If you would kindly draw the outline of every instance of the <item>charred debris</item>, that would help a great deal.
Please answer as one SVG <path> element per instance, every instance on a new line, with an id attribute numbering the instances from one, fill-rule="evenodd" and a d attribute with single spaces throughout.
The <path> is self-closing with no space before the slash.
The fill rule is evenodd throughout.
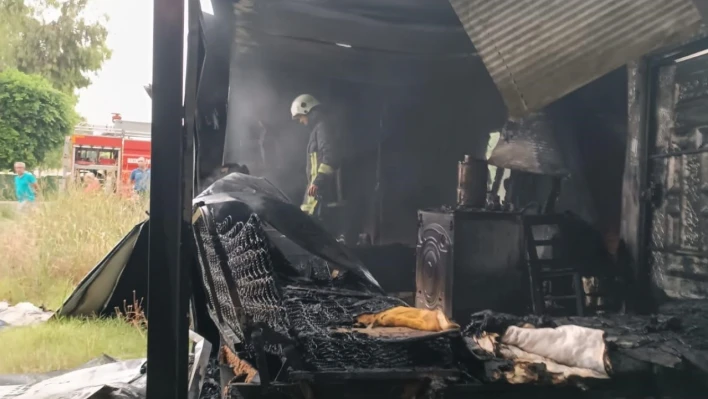
<path id="1" fill-rule="evenodd" d="M 267 180 L 240 174 L 225 176 L 195 199 L 194 237 L 198 248 L 200 284 L 204 289 L 209 318 L 216 326 L 220 340 L 218 359 L 222 369 L 221 379 L 227 397 L 260 396 L 314 397 L 325 395 L 407 397 L 504 393 L 508 395 L 578 395 L 590 397 L 655 397 L 658 392 L 667 397 L 692 397 L 702 386 L 707 364 L 702 354 L 707 341 L 708 316 L 703 301 L 669 302 L 651 316 L 631 315 L 621 312 L 623 280 L 612 271 L 620 265 L 605 251 L 601 236 L 574 215 L 536 213 L 528 209 L 496 210 L 491 192 L 484 208 L 470 208 L 467 204 L 421 212 L 424 226 L 439 228 L 451 220 L 453 240 L 478 240 L 481 244 L 471 257 L 462 250 L 451 256 L 442 237 L 423 231 L 417 258 L 415 308 L 398 297 L 382 293 L 374 266 L 371 274 L 354 253 L 367 253 L 366 248 L 348 249 L 278 192 Z M 530 227 L 555 223 L 558 231 L 525 238 Z M 552 258 L 530 256 L 541 238 L 549 242 Z M 568 236 L 583 240 L 571 244 L 587 248 L 576 256 L 569 256 L 565 246 Z M 506 237 L 504 244 L 487 243 L 484 236 L 500 231 Z M 437 268 L 454 275 L 451 282 L 427 268 Z M 471 168 L 468 160 L 459 163 L 461 177 Z M 548 268 L 542 258 L 563 268 Z M 459 189 L 470 189 L 461 178 Z M 465 321 L 462 328 L 449 318 Z"/>

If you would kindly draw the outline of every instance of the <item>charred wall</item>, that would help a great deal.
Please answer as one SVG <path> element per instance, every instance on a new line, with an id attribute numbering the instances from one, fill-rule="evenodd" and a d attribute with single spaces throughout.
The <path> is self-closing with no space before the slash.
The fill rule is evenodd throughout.
<path id="1" fill-rule="evenodd" d="M 581 207 L 587 208 L 586 213 L 593 224 L 605 235 L 612 250 L 616 249 L 620 226 L 622 179 L 626 141 L 627 117 L 627 75 L 626 68 L 622 67 L 579 89 L 550 106 L 555 120 L 559 122 L 560 129 L 556 133 L 564 155 L 574 176 L 573 187 L 569 190 Z"/>
<path id="2" fill-rule="evenodd" d="M 626 130 L 626 89 L 627 81 L 625 68 L 620 68 L 570 94 L 548 106 L 540 113 L 535 114 L 534 118 L 542 118 L 543 123 L 527 123 L 527 127 L 516 132 L 505 133 L 508 137 L 498 145 L 499 154 L 525 154 L 528 158 L 523 162 L 549 163 L 536 172 L 556 173 L 554 166 L 563 165 L 563 172 L 570 174 L 563 179 L 556 211 L 572 211 L 594 226 L 606 237 L 609 250 L 615 250 L 619 233 L 621 196 Z M 516 172 L 512 172 L 511 201 L 518 207 L 524 207 L 532 203 L 544 204 L 551 190 L 552 177 Z M 537 144 L 541 142 L 546 143 L 535 148 L 528 148 L 532 143 Z M 496 158 L 504 164 L 509 159 Z"/>
<path id="3" fill-rule="evenodd" d="M 202 23 L 204 47 L 200 49 L 203 57 L 202 71 L 199 82 L 197 97 L 197 134 L 196 138 L 197 154 L 196 163 L 197 191 L 204 189 L 203 185 L 208 183 L 207 179 L 217 168 L 221 167 L 223 159 L 225 138 L 229 80 L 230 51 L 232 34 L 231 11 L 231 0 L 213 0 L 214 15 L 204 14 Z"/>
<path id="4" fill-rule="evenodd" d="M 464 75 L 452 76 L 433 72 L 417 78 L 409 85 L 386 85 L 375 82 L 361 82 L 338 78 L 325 78 L 294 70 L 287 71 L 272 65 L 256 67 L 237 62 L 231 68 L 230 95 L 225 160 L 247 164 L 253 173 L 267 177 L 278 186 L 295 202 L 301 200 L 305 187 L 305 148 L 310 131 L 291 120 L 289 113 L 290 101 L 299 94 L 310 93 L 324 103 L 333 114 L 346 144 L 346 157 L 342 170 L 346 200 L 350 202 L 351 219 L 360 231 L 373 233 L 375 204 L 380 201 L 382 220 L 381 242 L 415 242 L 416 212 L 419 208 L 455 203 L 456 164 L 465 153 L 482 158 L 486 149 L 489 132 L 499 128 L 504 118 L 502 103 L 496 90 L 481 63 L 473 64 Z"/>
<path id="5" fill-rule="evenodd" d="M 408 100 L 399 102 L 389 116 L 388 137 L 384 143 L 383 226 L 384 241 L 389 240 L 413 242 L 417 228 L 416 213 L 417 209 L 455 203 L 457 177 L 457 163 L 466 153 L 479 160 L 485 156 L 489 133 L 500 128 L 504 119 L 504 109 L 499 96 L 483 68 L 470 69 L 470 78 L 457 80 L 433 79 L 426 86 L 417 87 Z"/>

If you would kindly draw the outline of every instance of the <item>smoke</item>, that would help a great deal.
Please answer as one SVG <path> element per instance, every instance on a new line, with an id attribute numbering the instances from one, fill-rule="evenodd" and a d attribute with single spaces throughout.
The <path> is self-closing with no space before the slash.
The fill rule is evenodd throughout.
<path id="1" fill-rule="evenodd" d="M 288 77 L 272 72 L 268 72 L 263 68 L 245 68 L 232 65 L 224 156 L 225 163 L 234 163 L 245 164 L 253 175 L 266 177 L 295 201 L 303 194 L 306 184 L 305 176 L 306 146 L 309 135 L 307 129 L 290 118 L 290 102 L 300 93 L 287 84 Z M 313 92 L 305 89 L 301 92 Z"/>
<path id="2" fill-rule="evenodd" d="M 491 80 L 487 88 L 477 84 L 474 91 L 462 87 L 461 83 L 443 79 L 433 82 L 417 81 L 409 86 L 387 86 L 327 79 L 320 75 L 297 73 L 298 69 L 280 70 L 272 65 L 266 67 L 246 66 L 238 61 L 239 53 L 232 60 L 224 162 L 246 164 L 254 176 L 264 176 L 295 202 L 301 201 L 306 185 L 306 147 L 310 130 L 290 119 L 290 103 L 298 94 L 307 93 L 314 95 L 327 107 L 336 123 L 346 152 L 342 172 L 345 196 L 349 203 L 356 203 L 349 209 L 358 215 L 352 219 L 373 218 L 370 209 L 379 198 L 374 191 L 378 175 L 381 180 L 381 193 L 387 205 L 382 205 L 390 223 L 386 234 L 402 237 L 414 237 L 417 209 L 454 202 L 455 196 L 457 162 L 464 154 L 483 155 L 486 148 L 488 133 L 503 116 L 489 111 L 497 105 L 486 94 L 495 90 Z M 381 170 L 377 176 L 377 154 L 381 142 Z M 469 93 L 474 94 L 477 101 L 470 101 Z M 449 90 L 453 83 L 457 90 Z"/>
<path id="3" fill-rule="evenodd" d="M 482 63 L 475 58 L 441 54 L 437 44 L 427 55 L 408 50 L 420 45 L 415 32 L 400 24 L 392 24 L 384 29 L 378 22 L 372 26 L 391 35 L 380 39 L 388 43 L 380 46 L 365 26 L 349 21 L 338 34 L 351 34 L 353 41 L 350 47 L 298 39 L 286 32 L 315 32 L 313 24 L 320 19 L 292 12 L 293 20 L 285 21 L 286 12 L 278 7 L 267 7 L 252 1 L 237 3 L 231 62 L 224 162 L 246 164 L 253 175 L 265 177 L 298 203 L 306 187 L 306 147 L 310 130 L 291 120 L 290 103 L 298 94 L 311 93 L 326 106 L 339 131 L 346 152 L 341 170 L 344 196 L 356 219 L 374 218 L 372 209 L 380 205 L 381 213 L 387 215 L 387 225 L 400 225 L 401 236 L 414 237 L 417 208 L 454 202 L 458 161 L 465 154 L 484 154 L 489 131 L 498 128 L 503 121 L 503 103 Z M 460 31 L 460 38 L 473 50 L 464 33 Z M 456 43 L 455 33 L 443 37 Z M 331 25 L 322 25 L 323 31 L 331 30 Z M 386 48 L 399 49 L 390 52 Z"/>

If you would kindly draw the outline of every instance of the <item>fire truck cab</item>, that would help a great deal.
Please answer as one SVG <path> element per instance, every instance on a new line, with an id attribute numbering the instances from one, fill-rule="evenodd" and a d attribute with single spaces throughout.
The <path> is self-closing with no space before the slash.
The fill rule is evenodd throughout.
<path id="1" fill-rule="evenodd" d="M 63 161 L 64 177 L 67 184 L 80 184 L 86 174 L 90 172 L 94 174 L 106 191 L 129 195 L 133 191 L 130 182 L 130 174 L 137 166 L 138 160 L 141 156 L 150 164 L 151 145 L 149 132 L 133 131 L 112 127 L 84 124 L 79 124 L 74 130 L 73 134 L 65 138 Z"/>

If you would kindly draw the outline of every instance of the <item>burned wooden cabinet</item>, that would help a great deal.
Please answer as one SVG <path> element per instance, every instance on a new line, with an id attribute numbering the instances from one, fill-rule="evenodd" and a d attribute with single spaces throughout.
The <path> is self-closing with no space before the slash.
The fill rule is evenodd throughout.
<path id="1" fill-rule="evenodd" d="M 708 298 L 708 55 L 698 57 L 659 67 L 654 100 L 652 104 L 653 122 L 649 140 L 649 181 L 642 195 L 649 209 L 649 259 L 654 286 L 671 298 Z"/>
<path id="2" fill-rule="evenodd" d="M 486 211 L 473 209 L 451 210 L 436 209 L 419 211 L 418 218 L 419 225 L 416 252 L 416 308 L 442 309 L 446 315 L 463 324 L 467 322 L 472 312 L 488 309 L 512 313 L 526 312 L 528 303 L 529 291 L 525 268 L 525 247 L 522 217 L 520 213 Z"/>

